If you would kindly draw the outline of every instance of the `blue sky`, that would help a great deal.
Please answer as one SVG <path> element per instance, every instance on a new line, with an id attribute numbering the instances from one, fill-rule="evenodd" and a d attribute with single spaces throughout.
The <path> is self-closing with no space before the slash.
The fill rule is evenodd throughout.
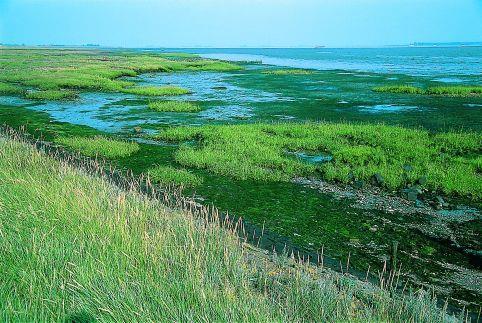
<path id="1" fill-rule="evenodd" d="M 137 47 L 242 47 L 293 47 L 323 45 L 334 47 L 378 46 L 424 42 L 482 41 L 482 0 L 0 0 L 0 43 L 34 44 L 58 44 L 71 45 L 93 43 L 108 46 Z"/>

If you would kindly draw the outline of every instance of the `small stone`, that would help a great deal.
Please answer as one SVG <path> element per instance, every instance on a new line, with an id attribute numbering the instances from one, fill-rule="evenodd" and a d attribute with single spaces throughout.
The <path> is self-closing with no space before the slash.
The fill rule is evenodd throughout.
<path id="1" fill-rule="evenodd" d="M 410 189 L 408 191 L 407 189 L 406 196 L 409 201 L 417 201 L 418 197 L 418 192 L 416 190 Z"/>
<path id="2" fill-rule="evenodd" d="M 410 201 L 417 201 L 418 195 L 417 193 L 412 191 L 413 192 L 409 192 L 407 195 L 407 199 Z"/>
<path id="3" fill-rule="evenodd" d="M 425 185 L 427 182 L 427 176 L 422 176 L 422 177 L 418 179 L 418 184 L 423 185 Z"/>
<path id="4" fill-rule="evenodd" d="M 407 172 L 409 172 L 413 170 L 413 167 L 410 165 L 407 164 L 403 166 L 403 169 Z"/>
<path id="5" fill-rule="evenodd" d="M 364 187 L 365 186 L 365 182 L 362 180 L 356 180 L 354 183 L 354 187 L 360 189 Z"/>
<path id="6" fill-rule="evenodd" d="M 355 178 L 355 176 L 353 172 L 351 170 L 348 174 L 348 179 L 349 181 L 353 181 Z"/>
<path id="7" fill-rule="evenodd" d="M 374 175 L 374 179 L 376 183 L 376 184 L 380 186 L 384 184 L 384 180 L 383 176 L 379 173 L 377 173 Z"/>
<path id="8" fill-rule="evenodd" d="M 411 187 L 411 190 L 416 192 L 418 194 L 422 194 L 423 190 L 417 185 L 415 185 Z"/>
<path id="9" fill-rule="evenodd" d="M 438 196 L 436 196 L 436 199 L 439 204 L 444 204 L 445 202 L 443 198 L 444 197 Z"/>
<path id="10" fill-rule="evenodd" d="M 133 128 L 134 132 L 139 133 L 141 133 L 143 130 L 141 127 L 137 126 Z"/>

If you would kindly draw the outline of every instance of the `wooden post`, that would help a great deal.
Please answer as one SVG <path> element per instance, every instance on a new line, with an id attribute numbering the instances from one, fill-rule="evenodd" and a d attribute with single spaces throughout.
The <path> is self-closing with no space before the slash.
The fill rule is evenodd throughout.
<path id="1" fill-rule="evenodd" d="M 392 244 L 391 252 L 390 257 L 390 271 L 396 271 L 397 265 L 397 259 L 398 245 L 398 241 L 393 241 Z"/>

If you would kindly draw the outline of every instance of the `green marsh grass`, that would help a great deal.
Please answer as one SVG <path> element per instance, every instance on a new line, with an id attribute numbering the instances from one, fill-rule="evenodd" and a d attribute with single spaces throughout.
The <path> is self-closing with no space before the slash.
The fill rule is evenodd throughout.
<path id="1" fill-rule="evenodd" d="M 123 92 L 126 93 L 138 95 L 143 96 L 175 96 L 187 94 L 192 93 L 188 90 L 180 87 L 174 86 L 141 86 L 137 87 L 123 89 Z"/>
<path id="2" fill-rule="evenodd" d="M 0 95 L 20 95 L 25 93 L 25 91 L 23 88 L 13 84 L 3 83 L 5 82 L 0 82 Z"/>
<path id="3" fill-rule="evenodd" d="M 70 100 L 74 99 L 78 97 L 78 95 L 76 92 L 68 90 L 45 90 L 43 91 L 39 91 L 29 92 L 24 96 L 28 99 L 39 100 Z"/>
<path id="4" fill-rule="evenodd" d="M 133 83 L 119 78 L 138 75 L 139 73 L 156 72 L 207 71 L 232 71 L 242 69 L 240 65 L 214 60 L 202 59 L 193 55 L 144 53 L 117 51 L 84 50 L 32 49 L 11 49 L 1 48 L 0 53 L 2 71 L 0 75 L 0 94 L 19 95 L 25 94 L 23 87 L 39 90 L 59 90 L 68 89 L 82 91 L 111 92 L 128 92 L 145 91 L 146 93 L 140 95 L 168 95 L 173 92 L 180 92 L 175 90 L 160 94 L 153 94 L 149 91 L 144 89 L 132 90 Z"/>
<path id="5" fill-rule="evenodd" d="M 176 161 L 182 165 L 205 169 L 217 174 L 229 176 L 243 180 L 248 179 L 264 181 L 290 181 L 297 177 L 321 177 L 327 180 L 347 183 L 354 178 L 369 181 L 375 174 L 380 174 L 384 180 L 384 186 L 389 189 L 400 189 L 409 184 L 415 184 L 421 177 L 427 177 L 426 188 L 446 193 L 470 197 L 477 199 L 482 197 L 482 177 L 480 171 L 482 164 L 480 154 L 482 139 L 478 133 L 460 133 L 456 132 L 433 134 L 421 129 L 408 129 L 402 127 L 383 125 L 330 123 L 280 124 L 216 125 L 167 128 L 156 137 L 160 139 L 180 142 L 198 140 L 198 146 L 181 145 L 175 154 Z M 334 158 L 330 161 L 314 164 L 293 157 L 293 152 L 301 152 L 313 155 L 329 155 Z M 410 165 L 411 171 L 406 171 L 406 165 Z"/>
<path id="6" fill-rule="evenodd" d="M 437 87 L 431 87 L 426 90 L 426 93 L 430 95 L 436 95 L 457 96 L 463 97 L 478 96 L 482 96 L 482 86 L 439 86 Z"/>
<path id="7" fill-rule="evenodd" d="M 113 185 L 102 175 L 93 176 L 62 161 L 47 156 L 19 140 L 0 136 L 0 258 L 0 320 L 24 322 L 39 321 L 109 321 L 124 322 L 147 321 L 244 321 L 267 322 L 296 321 L 342 321 L 355 322 L 378 321 L 403 322 L 453 322 L 457 320 L 438 308 L 429 293 L 420 292 L 403 295 L 305 264 L 299 264 L 283 256 L 271 258 L 256 253 L 239 239 L 231 229 L 221 227 L 218 221 L 178 210 L 167 209 L 159 200 L 140 194 L 134 182 L 130 191 L 125 191 Z"/>
<path id="8" fill-rule="evenodd" d="M 94 137 L 59 137 L 55 139 L 55 143 L 59 144 L 68 148 L 76 151 L 86 156 L 93 157 L 97 157 L 97 156 L 111 159 L 116 158 L 120 158 L 129 156 L 137 152 L 140 148 L 138 144 L 134 142 L 130 142 L 99 136 Z"/>
<path id="9" fill-rule="evenodd" d="M 280 75 L 307 75 L 316 73 L 312 70 L 298 69 L 276 69 L 274 70 L 266 70 L 262 72 L 263 74 Z"/>
<path id="10" fill-rule="evenodd" d="M 395 85 L 393 86 L 385 86 L 377 87 L 373 88 L 373 91 L 377 92 L 386 93 L 394 93 L 415 94 L 424 94 L 423 90 L 417 87 L 408 85 Z"/>
<path id="11" fill-rule="evenodd" d="M 160 112 L 197 112 L 201 111 L 200 106 L 194 103 L 182 101 L 155 101 L 149 103 L 148 106 L 151 109 Z"/>
<path id="12" fill-rule="evenodd" d="M 177 169 L 173 167 L 169 166 L 158 166 L 153 168 L 148 171 L 149 178 L 154 182 L 159 183 L 166 185 L 173 185 L 187 187 L 194 187 L 202 184 L 202 178 L 185 169 Z"/>
<path id="13" fill-rule="evenodd" d="M 430 87 L 426 89 L 419 88 L 414 86 L 406 85 L 396 85 L 392 86 L 388 86 L 376 87 L 372 90 L 376 92 L 389 93 L 399 93 L 412 94 L 431 95 L 450 96 L 457 97 L 461 97 L 482 96 L 482 86 L 440 86 Z"/>

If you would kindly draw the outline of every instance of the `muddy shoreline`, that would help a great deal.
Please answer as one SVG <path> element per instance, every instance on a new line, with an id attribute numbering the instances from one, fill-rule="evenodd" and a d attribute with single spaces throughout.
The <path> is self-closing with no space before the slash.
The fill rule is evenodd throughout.
<path id="1" fill-rule="evenodd" d="M 425 225 L 412 225 L 414 230 L 418 230 L 424 234 L 436 240 L 450 244 L 450 246 L 478 259 L 478 267 L 482 269 L 482 253 L 479 236 L 461 236 L 462 232 L 456 232 L 451 225 L 453 223 L 463 223 L 473 221 L 482 221 L 482 215 L 480 210 L 474 206 L 460 204 L 456 204 L 447 197 L 439 197 L 425 196 L 414 201 L 410 201 L 398 195 L 394 194 L 375 186 L 366 186 L 362 188 L 357 188 L 347 185 L 341 185 L 330 183 L 318 179 L 296 178 L 294 182 L 317 190 L 323 193 L 330 194 L 336 199 L 347 199 L 351 201 L 351 206 L 355 208 L 366 210 L 378 210 L 389 214 L 394 213 L 417 216 L 424 216 L 429 222 Z M 443 203 L 437 204 L 433 207 L 438 197 Z M 449 200 L 451 203 L 444 202 Z"/>

